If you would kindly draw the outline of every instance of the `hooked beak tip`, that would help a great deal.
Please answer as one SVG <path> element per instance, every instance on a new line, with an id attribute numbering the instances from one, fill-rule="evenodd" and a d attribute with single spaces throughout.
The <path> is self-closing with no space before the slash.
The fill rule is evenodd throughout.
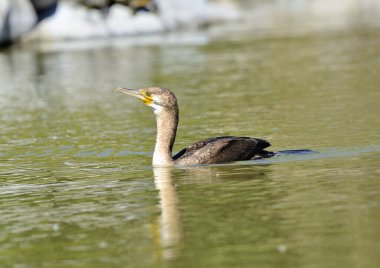
<path id="1" fill-rule="evenodd" d="M 129 90 L 127 89 L 122 87 L 118 87 L 113 91 L 116 93 L 125 93 Z"/>
<path id="2" fill-rule="evenodd" d="M 114 90 L 117 93 L 122 93 L 133 96 L 137 97 L 142 95 L 141 94 L 139 91 L 139 90 L 127 88 L 121 87 L 119 87 Z"/>

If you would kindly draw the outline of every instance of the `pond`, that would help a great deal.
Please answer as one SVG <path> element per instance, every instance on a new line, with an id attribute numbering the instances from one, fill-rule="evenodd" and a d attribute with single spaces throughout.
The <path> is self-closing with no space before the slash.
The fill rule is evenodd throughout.
<path id="1" fill-rule="evenodd" d="M 170 36 L 158 36 L 156 41 L 133 42 L 118 40 L 104 44 L 44 49 L 37 46 L 22 46 L 2 51 L 0 55 L 0 123 L 0 216 L 0 267 L 378 267 L 380 247 L 379 119 L 380 109 L 380 33 L 377 28 L 362 26 L 340 30 L 264 36 L 251 34 L 250 30 L 230 30 L 211 36 L 206 32 L 178 38 L 171 42 Z M 289 149 L 311 149 L 318 153 L 276 157 L 269 159 L 228 164 L 179 168 L 152 168 L 151 161 L 156 129 L 152 111 L 137 100 L 112 91 L 117 86 L 141 87 L 159 85 L 172 89 L 180 101 L 180 122 L 174 152 L 203 138 L 227 135 L 253 136 L 268 139 L 274 151 Z"/>

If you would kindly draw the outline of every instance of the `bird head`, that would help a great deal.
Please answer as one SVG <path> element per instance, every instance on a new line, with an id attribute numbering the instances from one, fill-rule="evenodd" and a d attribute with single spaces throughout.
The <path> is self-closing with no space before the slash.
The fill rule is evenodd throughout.
<path id="1" fill-rule="evenodd" d="M 163 111 L 163 110 L 167 110 L 178 109 L 176 96 L 169 90 L 165 88 L 155 87 L 151 87 L 138 89 L 134 89 L 119 87 L 114 91 L 118 93 L 123 93 L 137 98 L 144 102 L 148 106 L 149 106 L 153 109 L 155 114 L 157 115 Z"/>

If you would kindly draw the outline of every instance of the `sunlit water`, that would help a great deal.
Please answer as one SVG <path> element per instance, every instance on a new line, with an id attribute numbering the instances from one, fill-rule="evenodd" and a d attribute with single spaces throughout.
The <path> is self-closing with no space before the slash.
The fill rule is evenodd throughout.
<path id="1" fill-rule="evenodd" d="M 291 36 L 258 37 L 249 32 L 230 32 L 212 39 L 201 34 L 191 42 L 166 45 L 151 43 L 145 45 L 119 42 L 87 48 L 42 50 L 25 46 L 0 53 L 0 121 L 0 267 L 315 267 L 378 267 L 380 247 L 379 121 L 380 49 L 380 35 L 377 28 L 361 27 Z M 271 141 L 273 150 L 308 148 L 319 152 L 314 154 L 281 156 L 262 161 L 167 169 L 151 167 L 151 157 L 154 144 L 155 124 L 151 110 L 136 100 L 113 92 L 113 88 L 121 85 L 136 87 L 160 85 L 173 89 L 179 98 L 181 118 L 175 152 L 191 143 L 204 138 L 229 134 L 261 137 Z"/>

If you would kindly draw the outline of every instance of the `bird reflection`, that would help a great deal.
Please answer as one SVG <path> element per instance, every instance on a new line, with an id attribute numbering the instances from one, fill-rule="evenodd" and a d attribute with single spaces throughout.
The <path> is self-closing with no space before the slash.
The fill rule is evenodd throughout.
<path id="1" fill-rule="evenodd" d="M 268 172 L 270 172 L 267 166 L 235 166 L 228 165 L 224 166 L 214 166 L 192 167 L 177 169 L 170 167 L 153 167 L 155 187 L 159 192 L 160 207 L 161 213 L 158 224 L 158 231 L 155 236 L 159 244 L 160 250 L 159 254 L 165 260 L 171 260 L 179 257 L 183 236 L 182 227 L 183 227 L 180 209 L 180 200 L 173 181 L 173 174 L 179 174 L 187 183 L 198 184 L 202 183 L 209 184 L 246 180 L 252 180 L 263 181 L 268 180 Z M 240 189 L 238 184 L 236 184 L 237 190 Z"/>
<path id="2" fill-rule="evenodd" d="M 181 214 L 179 210 L 179 200 L 172 178 L 172 169 L 169 167 L 157 167 L 153 168 L 155 185 L 159 192 L 160 205 L 161 213 L 159 221 L 160 235 L 160 243 L 163 250 L 162 254 L 164 259 L 172 259 L 178 256 L 179 247 L 182 237 L 182 233 Z"/>

